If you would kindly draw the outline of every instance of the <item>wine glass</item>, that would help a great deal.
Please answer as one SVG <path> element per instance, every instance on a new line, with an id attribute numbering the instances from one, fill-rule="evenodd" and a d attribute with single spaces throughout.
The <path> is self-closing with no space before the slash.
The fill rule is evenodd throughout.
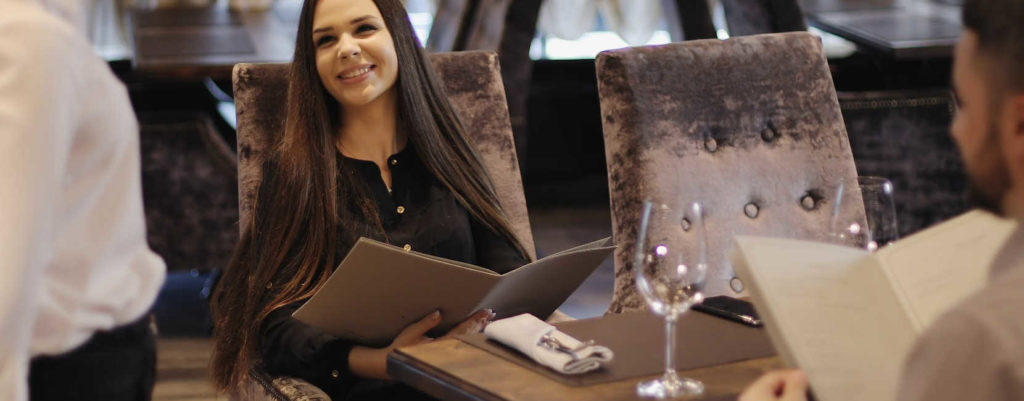
<path id="1" fill-rule="evenodd" d="M 854 180 L 845 180 L 840 182 L 836 190 L 835 204 L 830 219 L 830 232 L 834 239 L 841 244 L 858 247 L 873 251 L 898 239 L 898 231 L 894 203 L 893 186 L 885 177 L 861 176 Z"/>
<path id="2" fill-rule="evenodd" d="M 665 372 L 661 377 L 637 384 L 637 394 L 642 397 L 662 399 L 680 396 L 701 394 L 705 388 L 702 382 L 689 378 L 680 378 L 675 371 L 675 353 L 676 343 L 675 326 L 679 315 L 703 300 L 702 291 L 707 271 L 707 242 L 700 204 L 668 204 L 649 199 L 644 202 L 634 251 L 633 266 L 637 288 L 653 313 L 664 317 L 666 330 Z"/>

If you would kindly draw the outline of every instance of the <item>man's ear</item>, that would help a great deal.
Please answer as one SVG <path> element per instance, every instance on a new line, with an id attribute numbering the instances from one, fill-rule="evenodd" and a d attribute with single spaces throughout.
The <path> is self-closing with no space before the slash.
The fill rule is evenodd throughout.
<path id="1" fill-rule="evenodd" d="M 1017 137 L 1024 137 L 1024 91 L 1011 97 L 1011 110 L 1014 120 L 1013 126 L 1015 127 L 1014 136 Z"/>

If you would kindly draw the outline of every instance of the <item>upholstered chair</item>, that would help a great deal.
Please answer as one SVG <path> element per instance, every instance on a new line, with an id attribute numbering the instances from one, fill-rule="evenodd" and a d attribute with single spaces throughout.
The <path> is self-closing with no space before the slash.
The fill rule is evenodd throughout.
<path id="1" fill-rule="evenodd" d="M 512 226 L 513 231 L 533 258 L 535 252 L 505 97 L 500 74 L 497 55 L 491 52 L 457 52 L 431 54 L 430 59 L 455 109 L 483 160 L 494 184 L 500 202 Z M 261 168 L 273 145 L 283 134 L 284 105 L 287 91 L 287 64 L 237 64 L 233 76 L 237 113 L 240 227 L 247 227 L 251 218 L 254 197 L 262 175 Z M 273 378 L 262 372 L 253 370 L 248 388 L 250 399 L 283 400 L 329 400 L 326 395 L 307 382 L 294 378 Z"/>
<path id="2" fill-rule="evenodd" d="M 798 0 L 721 0 L 728 31 L 730 36 L 740 36 L 769 33 L 807 30 L 807 25 Z"/>
<path id="3" fill-rule="evenodd" d="M 858 171 L 862 175 L 883 176 L 891 181 L 895 189 L 894 195 L 900 235 L 905 236 L 959 214 L 967 210 L 965 169 L 949 132 L 954 106 L 951 90 L 889 90 L 864 92 L 838 92 L 839 101 Z"/>
<path id="4" fill-rule="evenodd" d="M 735 277 L 728 260 L 734 234 L 746 234 L 827 240 L 831 206 L 838 180 L 857 175 L 828 67 L 818 39 L 804 32 L 738 37 L 727 40 L 688 41 L 660 46 L 630 48 L 600 53 L 596 62 L 608 171 L 613 235 L 619 247 L 615 253 L 615 282 L 611 314 L 645 307 L 635 291 L 629 255 L 634 245 L 641 206 L 646 197 L 703 203 L 709 250 L 709 268 L 705 295 L 744 295 L 743 281 Z"/>

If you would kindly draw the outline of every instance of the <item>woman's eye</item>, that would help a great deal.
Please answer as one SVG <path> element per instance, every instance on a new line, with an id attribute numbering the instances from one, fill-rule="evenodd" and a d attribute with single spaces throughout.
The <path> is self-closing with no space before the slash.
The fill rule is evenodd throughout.
<path id="1" fill-rule="evenodd" d="M 326 35 L 320 37 L 315 40 L 315 45 L 318 47 L 322 46 L 329 43 L 333 40 L 333 36 Z"/>
<path id="2" fill-rule="evenodd" d="M 358 33 L 371 32 L 377 30 L 377 27 L 373 25 L 369 24 L 362 24 L 357 27 L 356 32 Z"/>

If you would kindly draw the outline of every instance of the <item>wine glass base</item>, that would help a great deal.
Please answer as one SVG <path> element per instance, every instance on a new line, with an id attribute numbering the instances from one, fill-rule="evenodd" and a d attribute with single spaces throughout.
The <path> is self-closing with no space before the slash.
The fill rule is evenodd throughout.
<path id="1" fill-rule="evenodd" d="M 699 381 L 688 378 L 680 378 L 673 372 L 668 372 L 660 378 L 644 382 L 638 383 L 636 390 L 638 396 L 645 398 L 666 399 L 687 396 L 694 396 L 702 394 L 704 390 L 704 385 Z"/>

